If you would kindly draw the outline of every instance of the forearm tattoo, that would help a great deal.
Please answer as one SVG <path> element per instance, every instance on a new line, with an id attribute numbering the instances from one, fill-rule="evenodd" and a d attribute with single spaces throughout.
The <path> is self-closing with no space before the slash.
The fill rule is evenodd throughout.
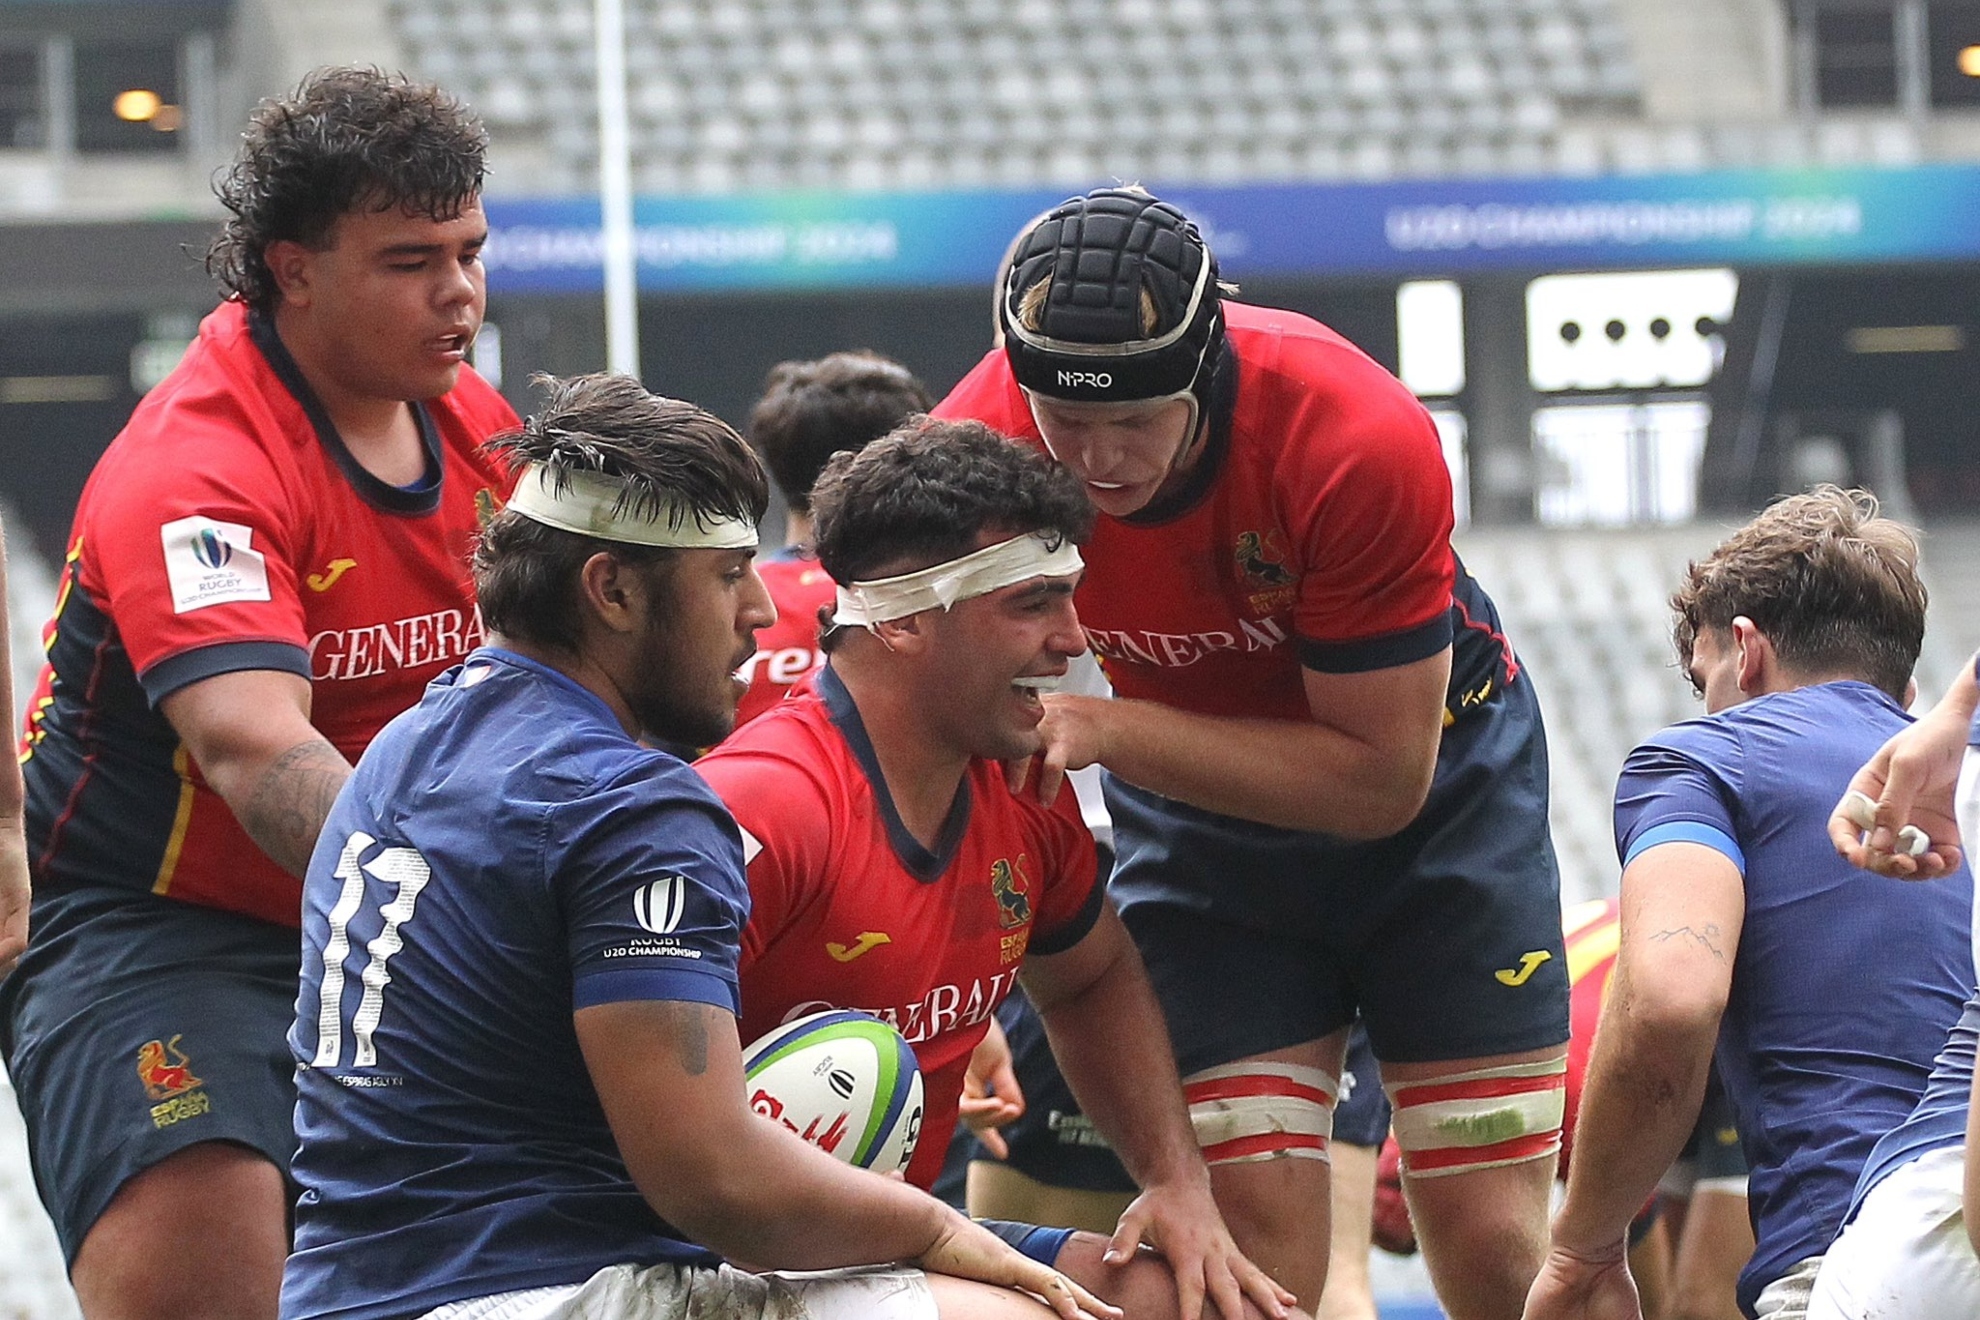
<path id="1" fill-rule="evenodd" d="M 238 816 L 249 835 L 279 865 L 299 878 L 305 873 L 315 842 L 337 794 L 352 769 L 335 747 L 320 738 L 298 743 L 278 756 L 265 770 Z"/>

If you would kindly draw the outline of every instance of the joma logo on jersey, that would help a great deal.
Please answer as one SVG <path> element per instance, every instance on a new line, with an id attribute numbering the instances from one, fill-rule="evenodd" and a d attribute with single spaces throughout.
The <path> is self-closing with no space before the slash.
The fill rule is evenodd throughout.
<path id="1" fill-rule="evenodd" d="M 1187 667 L 1215 653 L 1226 651 L 1255 652 L 1272 650 L 1289 640 L 1285 628 L 1273 617 L 1252 620 L 1238 619 L 1235 630 L 1213 630 L 1191 633 L 1165 633 L 1137 630 L 1085 629 L 1090 646 L 1099 657 L 1165 667 Z"/>
<path id="2" fill-rule="evenodd" d="M 1057 374 L 1058 383 L 1063 387 L 1075 387 L 1108 388 L 1113 385 L 1113 378 L 1110 372 L 1099 372 L 1060 370 Z"/>
<path id="3" fill-rule="evenodd" d="M 1024 871 L 1025 856 L 1021 853 L 1014 862 L 1008 859 L 998 859 L 992 864 L 990 878 L 992 892 L 998 903 L 1000 924 L 1007 929 L 1015 929 L 1026 925 L 1032 920 L 1032 911 L 1028 896 L 1030 882 Z"/>
<path id="4" fill-rule="evenodd" d="M 357 566 L 356 560 L 345 557 L 330 560 L 323 573 L 309 573 L 305 580 L 310 589 L 318 593 L 326 592 L 339 581 L 344 574 Z"/>
<path id="5" fill-rule="evenodd" d="M 309 640 L 312 680 L 350 680 L 372 677 L 402 668 L 424 666 L 461 659 L 481 643 L 483 632 L 477 613 L 448 609 L 367 626 L 320 632 Z"/>
<path id="6" fill-rule="evenodd" d="M 635 919 L 641 927 L 656 935 L 669 935 L 675 932 L 683 917 L 688 882 L 679 874 L 668 874 L 634 892 L 633 901 Z"/>

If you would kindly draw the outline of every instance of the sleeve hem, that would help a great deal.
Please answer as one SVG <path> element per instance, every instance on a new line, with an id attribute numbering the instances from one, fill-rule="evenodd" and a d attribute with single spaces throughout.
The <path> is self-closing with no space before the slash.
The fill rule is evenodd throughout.
<path id="1" fill-rule="evenodd" d="M 1412 628 L 1350 641 L 1329 642 L 1300 638 L 1297 643 L 1300 662 L 1306 668 L 1323 673 L 1358 673 L 1396 667 L 1429 658 L 1453 644 L 1454 632 L 1451 611 L 1447 609 L 1429 621 Z"/>
<path id="2" fill-rule="evenodd" d="M 609 1003 L 657 1000 L 685 1001 L 707 1004 L 739 1015 L 739 991 L 734 982 L 715 974 L 675 968 L 615 968 L 576 975 L 573 986 L 573 1009 L 580 1009 Z"/>
<path id="3" fill-rule="evenodd" d="M 1746 868 L 1743 853 L 1734 839 L 1717 827 L 1700 822 L 1674 821 L 1654 826 L 1642 833 L 1629 847 L 1623 859 L 1625 868 L 1643 853 L 1662 844 L 1682 842 L 1703 845 L 1724 855 L 1744 877 Z"/>
<path id="4" fill-rule="evenodd" d="M 270 670 L 291 673 L 308 680 L 311 676 L 308 652 L 290 642 L 260 640 L 221 642 L 178 653 L 156 663 L 139 675 L 139 681 L 151 705 L 156 708 L 167 695 L 201 680 L 227 673 L 255 670 Z"/>
<path id="5" fill-rule="evenodd" d="M 1097 875 L 1080 910 L 1065 922 L 1042 935 L 1035 934 L 1027 947 L 1029 952 L 1045 955 L 1065 952 L 1085 938 L 1093 929 L 1098 920 L 1106 890 L 1104 882 Z"/>

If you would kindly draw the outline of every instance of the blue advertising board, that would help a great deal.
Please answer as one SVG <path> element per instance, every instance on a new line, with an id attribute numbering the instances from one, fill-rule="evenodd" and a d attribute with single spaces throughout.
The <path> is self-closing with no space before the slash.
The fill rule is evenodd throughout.
<path id="1" fill-rule="evenodd" d="M 1704 172 L 1685 174 L 1154 188 L 1199 220 L 1228 275 L 1454 277 L 1482 271 L 1594 270 L 1689 265 L 1856 264 L 1980 260 L 1980 165 L 1933 165 L 1886 169 Z M 1031 218 L 1063 198 L 1059 189 L 925 193 L 799 193 L 639 199 L 636 216 L 640 287 L 652 291 L 782 290 L 984 284 L 989 280 L 1011 237 Z M 599 208 L 595 199 L 504 199 L 487 200 L 492 232 L 486 255 L 496 292 L 584 292 L 602 287 Z"/>

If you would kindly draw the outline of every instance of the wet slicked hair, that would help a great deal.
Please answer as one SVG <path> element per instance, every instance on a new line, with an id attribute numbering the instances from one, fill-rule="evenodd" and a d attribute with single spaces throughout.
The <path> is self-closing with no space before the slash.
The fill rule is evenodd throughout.
<path id="1" fill-rule="evenodd" d="M 364 209 L 381 212 L 395 209 L 440 221 L 452 220 L 480 195 L 488 137 L 479 119 L 460 102 L 438 88 L 374 69 L 343 67 L 314 72 L 286 99 L 263 101 L 253 113 L 234 162 L 215 183 L 216 195 L 231 215 L 208 251 L 206 264 L 225 294 L 266 312 L 276 304 L 280 292 L 264 257 L 268 244 L 286 239 L 320 251 L 339 217 Z"/>
<path id="2" fill-rule="evenodd" d="M 683 505 L 702 517 L 760 521 L 768 505 L 768 480 L 755 454 L 728 424 L 693 404 L 652 394 L 628 376 L 595 374 L 562 379 L 539 375 L 532 382 L 547 395 L 544 406 L 519 429 L 493 438 L 485 448 L 511 463 L 537 462 L 567 471 L 591 471 L 618 478 L 630 488 L 620 511 L 647 515 L 666 505 Z M 481 612 L 487 628 L 510 638 L 567 651 L 575 649 L 581 637 L 578 577 L 584 563 L 601 551 L 634 566 L 661 568 L 678 556 L 679 550 L 609 541 L 545 525 L 506 510 L 492 519 L 476 545 L 472 566 Z"/>
<path id="3" fill-rule="evenodd" d="M 789 506 L 797 512 L 809 512 L 811 489 L 830 456 L 840 451 L 857 449 L 891 431 L 909 416 L 929 410 L 935 402 L 926 386 L 901 364 L 874 352 L 861 350 L 834 353 L 813 361 L 783 361 L 771 369 L 749 419 L 749 438 L 764 459 Z"/>
<path id="4" fill-rule="evenodd" d="M 1847 675 L 1871 683 L 1902 703 L 1922 645 L 1928 596 L 1918 571 L 1918 545 L 1912 529 L 1879 515 L 1879 504 L 1870 492 L 1826 485 L 1771 505 L 1700 561 L 1692 563 L 1671 602 L 1676 615 L 1673 636 L 1681 667 L 1690 665 L 1694 639 L 1703 629 L 1729 630 L 1735 617 L 1747 616 L 1772 643 L 1784 667 L 1809 676 Z"/>
<path id="5" fill-rule="evenodd" d="M 920 415 L 858 452 L 834 455 L 813 489 L 815 544 L 822 567 L 840 584 L 912 570 L 969 554 L 984 531 L 1044 532 L 1081 544 L 1089 537 L 1095 515 L 1077 478 L 1035 450 L 1003 436 L 979 422 L 939 420 Z"/>

